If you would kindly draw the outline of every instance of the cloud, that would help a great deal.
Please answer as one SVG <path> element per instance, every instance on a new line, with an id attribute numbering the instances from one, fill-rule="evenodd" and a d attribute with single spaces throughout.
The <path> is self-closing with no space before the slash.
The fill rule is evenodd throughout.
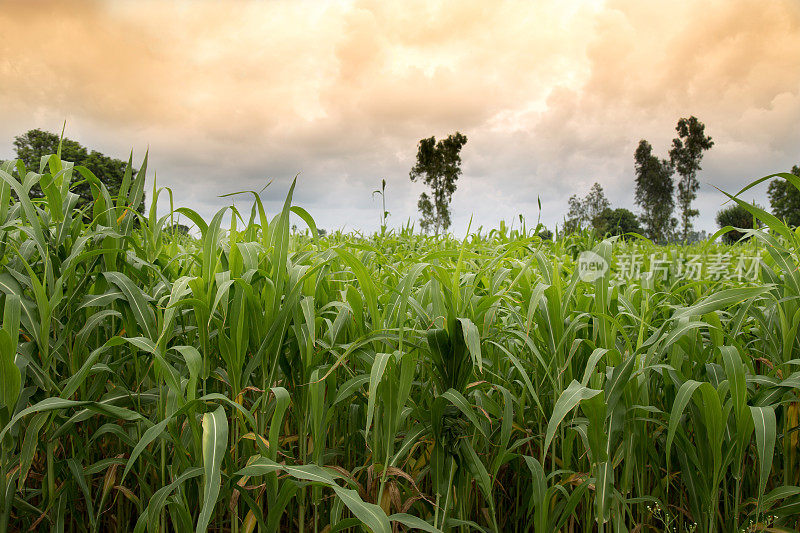
<path id="1" fill-rule="evenodd" d="M 241 189 L 260 189 L 268 179 L 276 180 L 267 192 L 275 209 L 291 178 L 300 171 L 296 197 L 325 227 L 376 228 L 379 208 L 370 195 L 382 178 L 388 179 L 387 199 L 393 225 L 416 218 L 416 197 L 422 189 L 407 179 L 419 138 L 461 131 L 470 138 L 463 151 L 464 173 L 453 202 L 455 231 L 463 231 L 471 214 L 486 227 L 521 213 L 535 220 L 541 196 L 545 224 L 559 223 L 571 193 L 585 194 L 594 181 L 600 181 L 613 203 L 632 208 L 633 151 L 640 138 L 647 138 L 664 158 L 678 117 L 694 114 L 704 121 L 716 144 L 703 161 L 700 226 L 711 231 L 720 197 L 707 183 L 733 190 L 752 178 L 798 163 L 800 94 L 800 5 L 791 0 L 771 2 L 740 1 L 651 3 L 635 1 L 545 3 L 411 0 L 406 2 L 190 2 L 4 2 L 0 17 L 5 37 L 0 43 L 0 140 L 0 157 L 11 156 L 11 137 L 35 126 L 55 130 L 67 118 L 67 134 L 87 145 L 122 157 L 133 146 L 140 157 L 148 145 L 159 184 L 175 188 L 177 202 L 198 208 L 206 217 L 225 203 L 218 195 Z"/>

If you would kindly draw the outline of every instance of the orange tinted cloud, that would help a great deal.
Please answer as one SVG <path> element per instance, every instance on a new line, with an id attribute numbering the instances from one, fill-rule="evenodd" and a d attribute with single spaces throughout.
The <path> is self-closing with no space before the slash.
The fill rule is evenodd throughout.
<path id="1" fill-rule="evenodd" d="M 613 202 L 631 206 L 632 152 L 639 138 L 648 138 L 664 156 L 678 117 L 696 114 L 717 142 L 704 163 L 703 181 L 733 187 L 755 174 L 781 170 L 798 158 L 800 107 L 800 5 L 795 1 L 644 2 L 635 0 L 600 2 L 500 2 L 411 0 L 407 2 L 79 2 L 0 2 L 0 114 L 0 142 L 33 126 L 55 130 L 66 117 L 71 136 L 107 152 L 126 153 L 128 147 L 150 144 L 160 183 L 178 186 L 187 199 L 209 210 L 222 204 L 215 194 L 303 171 L 300 194 L 328 227 L 341 217 L 320 190 L 342 199 L 356 225 L 373 225 L 369 189 L 381 177 L 387 177 L 397 206 L 392 212 L 396 223 L 414 216 L 416 188 L 406 179 L 418 139 L 460 130 L 470 137 L 464 152 L 464 175 L 454 203 L 457 226 L 473 213 L 486 224 L 522 211 L 530 216 L 537 196 L 542 196 L 549 225 L 559 220 L 569 194 L 585 192 L 594 180 L 603 183 Z M 718 198 L 705 189 L 700 200 L 708 230 Z M 9 156 L 10 145 L 0 145 L 0 156 Z"/>

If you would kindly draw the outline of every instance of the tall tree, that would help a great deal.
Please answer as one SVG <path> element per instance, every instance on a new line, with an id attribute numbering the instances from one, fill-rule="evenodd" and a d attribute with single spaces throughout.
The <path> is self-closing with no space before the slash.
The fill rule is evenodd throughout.
<path id="1" fill-rule="evenodd" d="M 641 220 L 645 228 L 647 236 L 656 243 L 665 243 L 670 237 L 674 227 L 677 223 L 672 217 L 675 204 L 673 196 L 674 188 L 673 175 L 673 168 L 669 161 L 660 159 L 652 153 L 652 147 L 648 141 L 641 139 L 634 155 L 636 178 L 635 199 L 637 204 L 642 210 Z"/>
<path id="2" fill-rule="evenodd" d="M 610 203 L 605 195 L 602 187 L 599 183 L 595 182 L 584 200 L 588 221 L 594 225 L 595 219 L 605 210 L 610 208 Z"/>
<path id="3" fill-rule="evenodd" d="M 451 224 L 449 204 L 456 187 L 456 182 L 461 174 L 461 165 L 460 150 L 467 141 L 467 136 L 458 132 L 438 141 L 433 136 L 419 141 L 416 163 L 408 175 L 413 183 L 420 179 L 431 189 L 431 196 L 423 191 L 417 204 L 421 214 L 421 227 L 426 232 L 432 230 L 437 234 L 447 229 Z"/>
<path id="4" fill-rule="evenodd" d="M 790 226 L 796 227 L 800 226 L 800 191 L 788 181 L 784 179 L 773 179 L 770 183 L 768 189 L 768 194 L 773 213 L 777 217 L 783 220 Z M 800 166 L 796 165 L 792 167 L 791 173 L 800 177 Z"/>
<path id="5" fill-rule="evenodd" d="M 691 207 L 693 202 L 696 198 L 699 187 L 697 173 L 701 168 L 700 163 L 703 157 L 703 152 L 709 150 L 714 144 L 710 136 L 705 136 L 705 125 L 693 116 L 679 119 L 676 128 L 678 135 L 672 142 L 672 147 L 669 154 L 671 164 L 681 178 L 678 184 L 677 202 L 681 217 L 682 237 L 683 242 L 688 241 L 693 226 L 692 219 L 699 215 L 699 211 Z"/>
<path id="6" fill-rule="evenodd" d="M 568 201 L 569 209 L 565 223 L 565 232 L 569 233 L 580 230 L 581 228 L 589 226 L 596 226 L 595 221 L 598 216 L 605 210 L 610 208 L 610 203 L 606 197 L 602 187 L 599 183 L 595 182 L 587 196 L 582 199 L 578 198 L 577 195 L 572 195 Z"/>
<path id="7" fill-rule="evenodd" d="M 564 225 L 564 233 L 572 233 L 581 229 L 585 225 L 587 218 L 585 206 L 583 200 L 573 193 L 568 200 L 568 211 Z"/>
<path id="8" fill-rule="evenodd" d="M 109 157 L 95 150 L 89 151 L 79 143 L 66 137 L 62 139 L 56 134 L 38 129 L 34 129 L 16 137 L 13 143 L 16 153 L 16 157 L 24 163 L 27 169 L 35 172 L 39 171 L 42 157 L 57 153 L 59 144 L 61 140 L 61 159 L 87 168 L 106 185 L 110 195 L 114 197 L 118 194 L 123 178 L 127 162 Z M 79 207 L 93 201 L 90 186 L 86 183 L 82 183 L 73 187 L 72 191 L 80 196 L 78 204 Z M 41 192 L 38 187 L 34 187 L 31 192 L 35 196 L 40 196 Z M 143 209 L 144 201 L 139 208 Z"/>

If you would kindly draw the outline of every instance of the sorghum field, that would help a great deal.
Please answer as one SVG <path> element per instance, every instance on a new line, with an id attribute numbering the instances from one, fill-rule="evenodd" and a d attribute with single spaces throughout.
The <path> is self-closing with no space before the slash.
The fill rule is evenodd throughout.
<path id="1" fill-rule="evenodd" d="M 111 198 L 98 178 L 51 155 L 37 170 L 6 162 L 0 171 L 1 434 L 0 530 L 109 531 L 374 531 L 796 531 L 800 524 L 800 402 L 800 310 L 799 233 L 755 207 L 747 206 L 766 226 L 739 245 L 656 246 L 642 239 L 601 240 L 585 232 L 545 243 L 526 227 L 468 234 L 465 240 L 414 234 L 409 228 L 372 235 L 333 234 L 319 239 L 311 215 L 292 204 L 292 191 L 265 190 L 286 200 L 282 212 L 266 213 L 256 193 L 240 197 L 256 204 L 251 213 L 228 208 L 207 221 L 185 207 L 157 214 L 155 200 L 171 191 L 147 190 L 148 214 L 137 213 L 144 196 L 146 158 L 134 180 L 128 175 L 118 198 Z M 585 281 L 578 257 L 590 250 L 612 267 L 605 275 Z M 95 201 L 81 212 L 69 187 L 89 182 Z M 176 216 L 195 225 L 192 235 L 174 233 Z M 292 211 L 309 225 L 300 232 L 290 232 Z"/>

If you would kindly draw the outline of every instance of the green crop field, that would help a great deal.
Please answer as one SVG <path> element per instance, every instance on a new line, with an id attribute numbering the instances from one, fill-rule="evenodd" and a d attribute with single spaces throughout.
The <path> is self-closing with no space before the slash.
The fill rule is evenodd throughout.
<path id="1" fill-rule="evenodd" d="M 0 530 L 107 531 L 558 531 L 796 531 L 800 525 L 800 371 L 799 233 L 756 207 L 746 207 L 766 225 L 744 243 L 657 246 L 636 237 L 603 240 L 583 232 L 545 242 L 525 227 L 470 234 L 463 240 L 415 234 L 408 228 L 365 236 L 335 233 L 319 239 L 311 214 L 292 204 L 292 190 L 266 189 L 270 198 L 286 198 L 282 211 L 266 214 L 258 194 L 239 196 L 253 211 L 226 208 L 207 221 L 186 207 L 158 214 L 155 205 L 169 190 L 147 190 L 148 214 L 137 211 L 145 196 L 146 158 L 134 180 L 129 172 L 116 199 L 91 172 L 51 157 L 35 170 L 7 161 L 0 170 L 0 429 Z M 88 181 L 95 200 L 80 211 L 69 187 Z M 195 226 L 190 235 L 174 231 L 177 216 Z M 293 221 L 304 220 L 307 228 L 291 232 Z M 780 174 L 798 186 L 800 178 Z"/>

